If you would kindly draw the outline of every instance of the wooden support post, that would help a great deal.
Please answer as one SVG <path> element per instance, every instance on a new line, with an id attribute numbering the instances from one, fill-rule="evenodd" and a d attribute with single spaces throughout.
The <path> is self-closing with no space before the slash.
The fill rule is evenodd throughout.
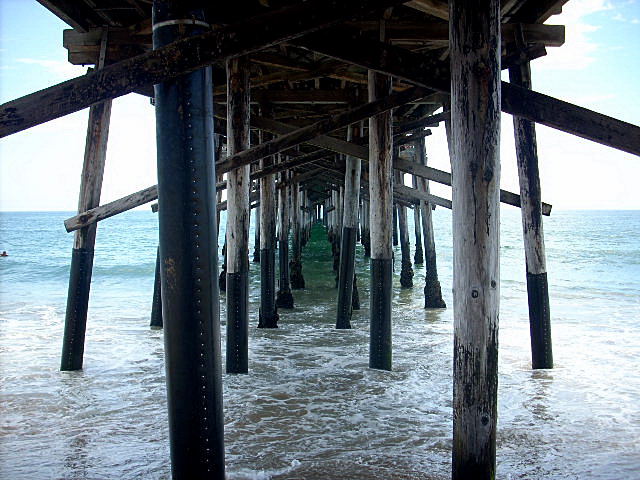
<path id="1" fill-rule="evenodd" d="M 87 317 L 97 224 L 92 224 L 75 232 L 71 263 L 60 370 L 65 371 L 82 370 Z M 90 107 L 78 207 L 78 212 L 81 213 L 99 205 L 107 146 L 112 101 L 108 100 Z M 104 30 L 102 38 L 99 68 L 104 67 L 107 45 L 107 30 Z"/>
<path id="2" fill-rule="evenodd" d="M 413 209 L 414 219 L 415 250 L 414 257 L 414 264 L 419 265 L 424 263 L 424 253 L 422 243 L 421 214 L 420 216 L 421 209 L 419 205 L 416 205 L 416 208 Z M 412 175 L 412 188 L 419 189 L 419 179 L 416 175 Z"/>
<path id="3" fill-rule="evenodd" d="M 293 246 L 292 258 L 289 264 L 291 285 L 292 289 L 305 289 L 305 282 L 302 270 L 302 261 L 301 257 L 302 253 L 303 232 L 302 225 L 302 214 L 300 202 L 301 194 L 298 183 L 296 183 L 291 186 L 293 237 L 292 248 Z"/>
<path id="4" fill-rule="evenodd" d="M 278 234 L 279 266 L 279 288 L 276 297 L 276 307 L 281 308 L 292 309 L 294 306 L 294 301 L 290 286 L 289 267 L 288 261 L 289 253 L 288 241 L 289 231 L 289 186 L 286 185 L 287 179 L 287 171 L 281 173 L 282 186 L 278 192 L 278 213 L 279 217 Z"/>
<path id="5" fill-rule="evenodd" d="M 453 430 L 452 479 L 495 479 L 498 367 L 499 257 L 499 187 L 500 169 L 499 150 L 500 128 L 500 0 L 481 0 L 470 2 L 463 0 L 449 0 L 450 24 L 451 107 L 453 188 L 454 327 Z"/>
<path id="6" fill-rule="evenodd" d="M 250 210 L 249 198 L 250 188 L 250 166 L 246 165 L 230 171 L 227 175 L 227 227 L 226 232 L 227 254 L 227 312 L 226 369 L 227 373 L 248 373 L 248 324 L 249 320 L 248 305 L 248 249 Z M 227 61 L 227 154 L 232 155 L 237 152 L 250 148 L 250 109 L 249 64 L 247 57 L 238 57 Z"/>
<path id="7" fill-rule="evenodd" d="M 551 328 L 548 287 L 543 230 L 541 192 L 539 175 L 535 124 L 528 120 L 515 116 L 513 117 L 520 190 L 522 219 L 525 250 L 530 329 L 532 356 L 532 368 L 537 369 L 553 368 Z M 509 69 L 511 83 L 531 90 L 531 73 L 529 61 Z"/>
<path id="8" fill-rule="evenodd" d="M 219 307 L 217 276 L 217 249 L 215 205 L 215 168 L 213 126 L 212 72 L 209 67 L 172 80 L 155 85 L 158 170 L 159 222 L 167 397 L 172 474 L 174 479 L 208 478 L 222 480 L 225 476 L 224 455 Z M 200 10 L 191 10 L 178 0 L 153 0 L 153 48 L 159 48 L 181 37 L 202 33 L 208 29 Z"/>
<path id="9" fill-rule="evenodd" d="M 347 156 L 344 180 L 344 202 L 340 254 L 336 329 L 351 329 L 351 319 L 353 304 L 355 277 L 355 253 L 358 224 L 358 213 L 360 186 L 361 160 L 351 156 Z M 351 142 L 352 136 L 361 137 L 361 127 L 348 126 L 347 140 Z"/>
<path id="10" fill-rule="evenodd" d="M 253 263 L 260 263 L 260 225 L 261 207 L 259 204 L 254 211 L 254 250 L 252 259 Z"/>
<path id="11" fill-rule="evenodd" d="M 161 280 L 161 274 L 160 249 L 158 245 L 155 270 L 154 285 L 152 305 L 150 324 L 150 328 L 163 328 L 162 307 Z"/>
<path id="12" fill-rule="evenodd" d="M 392 116 L 389 111 L 369 118 L 369 182 L 371 261 L 370 314 L 370 342 L 369 367 L 384 370 L 392 370 L 392 361 L 391 309 L 392 285 L 392 236 L 391 227 L 393 218 L 392 189 Z M 369 70 L 368 75 L 368 85 L 369 101 L 386 96 L 391 90 L 391 77 Z"/>
<path id="13" fill-rule="evenodd" d="M 437 260 L 432 215 L 432 205 L 424 200 L 420 200 L 420 207 L 424 244 L 425 266 L 425 285 L 424 290 L 425 304 L 425 308 L 446 308 L 446 304 L 442 296 L 441 287 L 438 277 Z M 421 139 L 414 144 L 417 162 L 426 165 L 428 160 L 425 149 L 425 139 Z M 421 191 L 429 195 L 429 181 L 423 178 L 418 181 Z"/>
<path id="14" fill-rule="evenodd" d="M 341 245 L 342 231 L 344 196 L 344 188 L 341 184 L 336 192 L 336 199 L 334 217 L 335 225 L 334 223 L 333 250 L 333 269 L 335 273 L 335 287 L 338 288 Z"/>
<path id="15" fill-rule="evenodd" d="M 369 200 L 363 200 L 362 230 L 362 239 L 361 237 L 365 257 L 370 257 L 371 253 L 370 232 L 370 204 Z"/>
<path id="16" fill-rule="evenodd" d="M 260 226 L 261 233 L 260 240 L 260 265 L 261 291 L 258 328 L 277 328 L 279 318 L 276 305 L 275 272 L 276 222 L 276 214 L 277 208 L 275 194 L 275 175 L 271 174 L 260 178 L 260 201 L 261 205 Z M 273 157 L 269 156 L 261 160 L 261 169 L 269 168 L 273 163 Z M 261 132 L 263 141 L 268 140 L 265 132 Z M 263 115 L 266 113 L 263 108 Z"/>
<path id="17" fill-rule="evenodd" d="M 396 205 L 393 205 L 392 217 L 393 221 L 392 240 L 392 245 L 397 247 L 398 243 L 398 210 Z"/>
<path id="18" fill-rule="evenodd" d="M 398 226 L 401 250 L 401 262 L 400 283 L 402 288 L 409 288 L 413 287 L 413 270 L 412 266 L 408 228 L 406 207 L 398 204 L 396 207 L 398 214 Z M 404 185 L 403 180 L 403 174 L 397 170 L 395 170 L 395 183 L 398 185 Z"/>

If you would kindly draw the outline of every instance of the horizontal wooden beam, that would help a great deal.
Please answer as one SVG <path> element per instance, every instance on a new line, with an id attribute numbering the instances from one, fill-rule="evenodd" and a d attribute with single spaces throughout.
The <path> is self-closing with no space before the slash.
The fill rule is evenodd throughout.
<path id="1" fill-rule="evenodd" d="M 416 40 L 441 43 L 443 47 L 448 45 L 449 35 L 449 24 L 442 22 L 418 22 L 396 21 L 390 20 L 385 23 L 385 33 L 388 41 Z M 540 44 L 552 47 L 562 46 L 565 42 L 565 27 L 561 25 L 531 24 L 520 24 L 509 23 L 501 25 L 501 31 L 503 43 L 514 42 L 516 32 L 520 35 L 520 28 L 525 44 Z M 362 30 L 379 31 L 379 22 L 374 21 L 349 23 L 353 26 Z"/>
<path id="2" fill-rule="evenodd" d="M 640 127 L 616 119 L 506 82 L 502 82 L 502 111 L 605 145 L 636 155 L 640 155 Z M 363 41 L 355 34 L 341 29 L 332 31 L 327 35 L 312 35 L 296 40 L 296 43 L 316 52 L 386 74 L 392 75 L 418 85 L 444 92 L 450 91 L 450 75 L 448 63 L 403 49 L 379 42 Z"/>
<path id="3" fill-rule="evenodd" d="M 411 198 L 415 200 L 423 200 L 433 205 L 437 205 L 452 210 L 452 201 L 435 195 L 434 195 L 403 185 L 394 185 L 394 191 L 406 197 Z"/>
<path id="4" fill-rule="evenodd" d="M 155 200 L 158 198 L 157 185 L 155 185 L 126 196 L 109 203 L 102 205 L 81 213 L 64 221 L 65 228 L 67 232 L 71 232 L 132 209 Z"/>
<path id="5" fill-rule="evenodd" d="M 157 84 L 230 57 L 248 54 L 278 43 L 289 41 L 307 33 L 336 24 L 344 20 L 359 17 L 401 4 L 402 0 L 367 0 L 345 2 L 341 0 L 308 0 L 267 14 L 252 17 L 241 23 L 219 29 L 200 35 L 183 39 L 156 50 L 113 64 L 84 76 L 73 79 L 6 103 L 0 106 L 0 138 L 83 109 L 101 101 L 125 95 L 147 85 Z"/>
<path id="6" fill-rule="evenodd" d="M 368 162 L 368 147 L 332 137 L 323 135 L 308 142 L 313 145 L 339 153 L 356 157 Z M 406 173 L 410 173 L 451 187 L 451 173 L 401 159 L 396 156 L 394 160 L 394 167 Z M 296 128 L 274 120 L 254 116 L 251 120 L 252 126 L 263 129 L 275 134 L 285 134 L 292 131 Z M 520 196 L 510 191 L 500 190 L 500 201 L 513 206 L 520 207 Z M 421 121 L 426 125 L 441 121 L 446 117 L 446 113 L 434 115 L 432 120 L 427 117 Z M 415 129 L 415 124 L 405 124 L 398 128 L 397 134 Z M 552 205 L 543 202 L 543 215 L 550 215 Z"/>
<path id="7" fill-rule="evenodd" d="M 314 139 L 319 136 L 389 110 L 426 96 L 432 91 L 421 87 L 414 87 L 404 91 L 393 93 L 386 97 L 363 105 L 285 134 L 257 146 L 230 156 L 217 164 L 217 172 L 222 173 L 254 162 L 300 144 Z"/>

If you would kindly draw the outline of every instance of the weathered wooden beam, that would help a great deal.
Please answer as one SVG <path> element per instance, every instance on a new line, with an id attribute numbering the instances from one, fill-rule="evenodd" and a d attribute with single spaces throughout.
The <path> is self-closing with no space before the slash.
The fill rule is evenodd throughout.
<path id="1" fill-rule="evenodd" d="M 67 232 L 72 232 L 92 224 L 111 217 L 157 199 L 158 198 L 157 185 L 155 185 L 108 203 L 83 212 L 64 221 L 64 225 Z"/>
<path id="2" fill-rule="evenodd" d="M 276 200 L 275 177 L 274 172 L 269 172 L 270 168 L 274 167 L 274 157 L 266 157 L 260 163 L 261 169 L 265 174 L 258 177 L 260 185 L 260 200 L 261 204 L 260 227 L 261 232 L 260 245 L 260 300 L 258 328 L 277 328 L 279 317 L 277 312 L 276 301 L 275 275 L 276 269 L 275 257 L 276 245 L 276 215 L 277 209 Z M 269 107 L 265 105 L 261 108 L 261 112 L 265 117 L 271 114 Z M 260 141 L 267 141 L 270 134 L 260 130 Z"/>
<path id="3" fill-rule="evenodd" d="M 397 156 L 394 160 L 394 167 L 406 173 L 410 173 L 435 182 L 450 186 L 452 185 L 452 178 L 451 173 L 443 171 L 414 162 L 403 159 Z M 512 192 L 500 189 L 500 202 L 517 207 L 521 207 L 521 201 L 520 196 Z M 549 216 L 553 205 L 542 202 L 542 211 L 543 215 Z"/>
<path id="4" fill-rule="evenodd" d="M 495 480 L 498 377 L 498 321 L 500 293 L 499 261 L 500 95 L 500 0 L 450 0 L 451 120 L 452 131 L 453 225 L 453 260 L 454 339 L 452 480 L 474 479 Z"/>
<path id="5" fill-rule="evenodd" d="M 540 93 L 513 85 L 508 82 L 501 82 L 502 106 L 503 111 L 574 135 L 636 155 L 640 156 L 640 127 L 572 104 Z M 391 75 L 407 81 L 443 92 L 450 91 L 450 75 L 448 63 L 386 44 L 362 40 L 352 33 L 344 30 L 330 32 L 330 36 L 315 34 L 296 40 L 296 44 L 331 57 Z M 379 59 L 385 58 L 384 65 Z"/>
<path id="6" fill-rule="evenodd" d="M 424 201 L 433 205 L 437 205 L 450 210 L 452 209 L 452 203 L 450 200 L 416 189 L 403 185 L 398 184 L 393 186 L 394 193 L 397 193 L 404 197 L 411 199 L 415 202 Z"/>
<path id="7" fill-rule="evenodd" d="M 6 103 L 0 106 L 0 138 L 88 107 L 93 104 L 130 93 L 143 86 L 156 84 L 189 73 L 219 60 L 250 53 L 338 23 L 343 20 L 376 12 L 400 4 L 403 0 L 372 0 L 365 2 L 344 2 L 340 0 L 309 0 L 263 15 L 252 17 L 241 23 L 192 37 L 185 38 L 149 52 L 109 66 L 101 70 L 56 85 Z"/>
<path id="8" fill-rule="evenodd" d="M 402 20 L 400 21 L 389 21 L 385 27 L 385 31 L 390 41 L 417 40 L 432 42 L 438 42 L 443 46 L 448 46 L 448 24 L 444 22 L 409 22 Z M 502 25 L 502 43 L 515 42 L 514 34 L 521 29 L 525 45 L 535 43 L 553 47 L 562 46 L 565 42 L 565 29 L 564 25 L 528 24 L 520 24 L 508 23 Z M 373 30 L 377 29 L 375 21 L 361 21 L 348 24 L 363 30 Z"/>
<path id="9" fill-rule="evenodd" d="M 523 2 L 521 7 L 517 11 L 511 18 L 511 21 L 535 23 L 544 23 L 550 16 L 562 13 L 562 7 L 569 0 L 540 0 L 533 2 Z"/>
<path id="10" fill-rule="evenodd" d="M 260 104 L 267 102 L 270 104 L 286 104 L 290 103 L 299 104 L 348 104 L 352 105 L 356 103 L 358 99 L 355 91 L 351 89 L 324 90 L 320 89 L 312 90 L 259 90 L 253 92 L 255 102 Z"/>
<path id="11" fill-rule="evenodd" d="M 440 0 L 413 0 L 406 3 L 406 5 L 414 9 L 433 16 L 444 20 L 448 20 L 449 16 L 448 7 L 447 2 Z"/>
<path id="12" fill-rule="evenodd" d="M 84 2 L 80 2 L 73 0 L 36 0 L 42 5 L 69 25 L 82 32 L 102 25 L 103 21 L 96 13 L 95 11 Z"/>
<path id="13" fill-rule="evenodd" d="M 553 128 L 608 146 L 636 155 L 640 156 L 640 127 L 543 94 L 514 85 L 507 82 L 502 82 L 502 108 L 504 112 Z"/>
<path id="14" fill-rule="evenodd" d="M 337 129 L 344 127 L 352 123 L 369 118 L 398 106 L 428 95 L 431 91 L 420 87 L 415 87 L 401 92 L 396 92 L 371 102 L 291 132 L 252 148 L 228 157 L 217 165 L 218 171 L 224 171 L 257 161 L 264 157 L 278 153 L 284 150 L 308 141 Z"/>

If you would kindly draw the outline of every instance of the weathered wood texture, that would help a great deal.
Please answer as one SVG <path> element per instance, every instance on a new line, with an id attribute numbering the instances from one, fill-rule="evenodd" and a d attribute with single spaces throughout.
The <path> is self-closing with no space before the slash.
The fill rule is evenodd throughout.
<path id="1" fill-rule="evenodd" d="M 276 240 L 276 218 L 277 206 L 276 201 L 275 174 L 266 174 L 260 177 L 260 200 L 261 206 L 260 227 L 261 233 L 260 242 L 261 296 L 258 328 L 275 328 L 279 319 L 275 301 L 276 297 L 275 278 L 276 267 L 275 262 Z M 261 170 L 266 171 L 274 165 L 274 157 L 269 156 L 261 160 Z M 261 132 L 261 140 L 266 141 L 269 134 Z M 267 113 L 263 111 L 263 116 Z"/>
<path id="2" fill-rule="evenodd" d="M 78 370 L 82 368 L 86 327 L 97 224 L 92 224 L 75 232 L 70 271 L 61 362 L 61 370 Z M 78 206 L 79 213 L 99 205 L 106 156 L 112 101 L 108 100 L 90 107 Z M 104 67 L 108 39 L 107 32 L 103 31 L 101 37 L 99 68 Z"/>
<path id="3" fill-rule="evenodd" d="M 112 65 L 79 78 L 73 79 L 6 103 L 0 106 L 0 138 L 5 136 L 86 108 L 96 103 L 130 93 L 141 87 L 157 84 L 196 70 L 220 60 L 251 53 L 264 48 L 338 23 L 343 20 L 362 16 L 400 4 L 403 0 L 373 0 L 365 2 L 344 2 L 340 0 L 309 0 L 263 15 L 251 17 L 241 23 L 218 29 L 196 36 L 182 39 L 152 51 Z"/>
<path id="4" fill-rule="evenodd" d="M 391 230 L 392 220 L 392 166 L 393 160 L 392 147 L 392 120 L 390 111 L 370 117 L 369 122 L 369 182 L 371 265 L 370 338 L 369 367 L 390 371 L 392 367 L 391 302 L 392 278 L 392 234 Z M 391 88 L 391 77 L 369 70 L 369 101 L 389 95 Z"/>
<path id="5" fill-rule="evenodd" d="M 279 287 L 276 296 L 276 306 L 279 308 L 287 308 L 289 309 L 294 307 L 294 300 L 291 292 L 289 270 L 289 254 L 288 241 L 290 226 L 289 203 L 289 187 L 286 185 L 287 181 L 287 172 L 285 171 L 280 173 L 280 179 L 285 185 L 278 192 L 278 243 L 279 275 Z"/>
<path id="6" fill-rule="evenodd" d="M 361 159 L 347 155 L 345 164 L 344 185 L 344 198 L 339 268 L 337 313 L 336 320 L 336 329 L 351 328 L 351 319 L 353 303 L 356 236 L 357 238 L 361 168 Z M 351 141 L 353 137 L 360 138 L 361 126 L 349 126 L 347 133 L 347 141 Z"/>
<path id="7" fill-rule="evenodd" d="M 278 153 L 327 133 L 355 122 L 363 120 L 414 100 L 428 95 L 431 91 L 420 87 L 414 87 L 407 90 L 387 95 L 363 105 L 320 121 L 306 127 L 303 127 L 245 151 L 229 156 L 223 161 L 219 163 L 218 168 L 223 171 L 257 161 L 266 156 Z"/>
<path id="8" fill-rule="evenodd" d="M 67 232 L 71 232 L 86 226 L 111 217 L 157 199 L 157 184 L 145 189 L 109 203 L 102 205 L 98 207 L 83 211 L 78 215 L 65 220 L 64 225 Z"/>
<path id="9" fill-rule="evenodd" d="M 82 369 L 86 326 L 97 225 L 95 223 L 75 231 L 71 263 L 61 359 L 61 370 L 66 371 Z M 89 116 L 78 206 L 78 211 L 82 212 L 98 205 L 100 198 L 105 161 L 112 102 L 109 100 L 91 107 Z"/>
<path id="10" fill-rule="evenodd" d="M 508 82 L 502 82 L 502 103 L 501 107 L 503 111 L 574 135 L 640 156 L 640 127 L 613 118 L 542 94 L 513 85 Z M 450 76 L 448 63 L 387 44 L 361 40 L 355 32 L 343 31 L 332 31 L 330 37 L 323 34 L 315 34 L 296 40 L 297 44 L 331 57 L 394 76 L 421 86 L 443 92 L 450 91 Z"/>
<path id="11" fill-rule="evenodd" d="M 87 133 L 85 151 L 78 206 L 78 214 L 99 206 L 107 147 L 112 102 L 109 100 L 92 106 L 90 110 Z M 75 234 L 74 248 L 93 248 L 95 241 L 95 228 L 83 228 Z"/>
<path id="12" fill-rule="evenodd" d="M 421 208 L 414 208 L 413 212 L 414 216 L 414 236 L 415 240 L 414 259 L 414 264 L 419 265 L 423 264 L 424 260 L 424 254 L 422 237 L 421 218 Z M 415 175 L 412 175 L 412 187 L 418 190 L 421 179 Z"/>
<path id="13" fill-rule="evenodd" d="M 425 272 L 425 284 L 424 288 L 425 308 L 447 308 L 442 295 L 441 287 L 438 276 L 436 247 L 432 216 L 432 203 L 425 199 L 421 199 L 419 208 L 421 215 L 424 244 Z M 426 166 L 428 160 L 424 141 L 419 141 L 415 143 L 416 163 L 422 163 Z M 429 181 L 421 177 L 417 182 L 419 185 L 419 190 L 425 195 L 430 195 Z"/>
<path id="14" fill-rule="evenodd" d="M 499 155 L 500 111 L 500 0 L 478 0 L 473 2 L 450 0 L 451 107 L 453 167 L 454 324 L 453 433 L 452 479 L 495 479 L 496 428 L 497 422 L 499 275 L 499 189 L 500 167 Z"/>
<path id="15" fill-rule="evenodd" d="M 412 266 L 409 236 L 407 218 L 407 210 L 405 206 L 397 205 L 398 217 L 398 224 L 399 238 L 401 250 L 401 262 L 400 283 L 403 288 L 408 288 L 413 287 L 413 270 Z M 402 173 L 396 170 L 395 173 L 395 186 L 404 186 Z"/>
<path id="16" fill-rule="evenodd" d="M 250 209 L 249 197 L 250 191 L 250 164 L 231 170 L 227 175 L 227 226 L 226 230 L 227 256 L 227 322 L 226 367 L 227 373 L 248 373 L 248 325 L 249 321 L 248 302 L 248 252 Z M 238 57 L 227 61 L 227 144 L 228 155 L 248 149 L 250 145 L 250 116 L 249 63 L 247 57 Z"/>
<path id="17" fill-rule="evenodd" d="M 535 126 L 531 121 L 514 116 L 513 121 L 522 208 L 521 209 L 526 265 L 532 357 L 532 368 L 553 368 L 553 363 L 549 299 L 543 228 L 540 184 Z M 529 62 L 509 69 L 510 81 L 524 88 L 531 88 L 531 72 Z"/>

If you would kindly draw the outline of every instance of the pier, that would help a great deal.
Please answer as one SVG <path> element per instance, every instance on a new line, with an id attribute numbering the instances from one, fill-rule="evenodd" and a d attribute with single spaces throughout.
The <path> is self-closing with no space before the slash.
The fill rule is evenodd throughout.
<path id="1" fill-rule="evenodd" d="M 348 330 L 363 298 L 358 285 L 367 284 L 369 312 L 369 369 L 393 371 L 393 318 L 393 269 L 399 269 L 401 289 L 423 289 L 425 309 L 453 308 L 453 416 L 452 479 L 495 479 L 498 387 L 498 316 L 500 301 L 500 203 L 521 208 L 529 314 L 532 369 L 553 369 L 552 324 L 542 218 L 552 214 L 540 185 L 535 125 L 540 124 L 635 155 L 640 155 L 640 128 L 533 90 L 530 64 L 564 42 L 564 27 L 544 23 L 562 10 L 565 1 L 362 0 L 244 1 L 212 6 L 203 1 L 83 0 L 75 3 L 59 0 L 38 0 L 71 27 L 63 33 L 70 63 L 94 67 L 85 75 L 0 105 L 0 138 L 84 109 L 90 109 L 77 214 L 63 224 L 74 235 L 60 370 L 82 370 L 96 232 L 100 221 L 155 201 L 160 232 L 153 291 L 149 292 L 152 328 L 163 328 L 172 475 L 174 479 L 225 478 L 220 301 L 226 302 L 226 375 L 250 375 L 249 329 L 276 329 L 295 313 L 296 295 L 307 287 L 304 258 L 311 232 L 326 232 L 333 258 L 336 291 L 327 292 L 327 302 L 336 301 L 335 330 Z M 149 96 L 156 110 L 158 184 L 109 203 L 100 204 L 112 100 L 128 94 Z M 516 192 L 500 189 L 500 112 L 513 116 L 520 189 Z M 432 210 L 451 210 L 454 258 L 452 285 L 440 285 Z M 428 166 L 431 129 L 445 129 L 452 168 L 448 172 Z M 249 303 L 250 259 L 260 268 L 259 310 L 253 311 Z M 357 243 L 370 263 L 370 279 L 355 275 Z M 226 210 L 224 264 L 218 261 L 219 212 Z M 430 193 L 432 181 L 452 188 L 447 198 Z M 424 285 L 417 285 L 412 275 L 417 267 L 425 270 Z M 453 305 L 446 305 L 441 292 L 453 289 Z M 249 250 L 251 221 L 255 232 L 254 251 Z M 396 235 L 402 258 L 393 258 Z M 503 70 L 508 70 L 509 81 L 500 81 Z"/>

